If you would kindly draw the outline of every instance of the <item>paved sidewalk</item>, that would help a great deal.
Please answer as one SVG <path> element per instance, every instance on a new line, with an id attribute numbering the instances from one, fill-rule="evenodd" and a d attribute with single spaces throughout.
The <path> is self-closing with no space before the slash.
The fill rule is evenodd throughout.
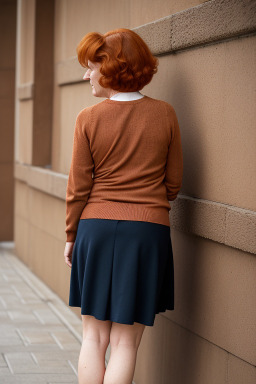
<path id="1" fill-rule="evenodd" d="M 0 384 L 18 384 L 45 383 L 49 384 L 66 383 L 78 384 L 77 367 L 82 338 L 82 326 L 81 321 L 62 300 L 31 272 L 29 268 L 15 256 L 12 243 L 0 243 Z"/>

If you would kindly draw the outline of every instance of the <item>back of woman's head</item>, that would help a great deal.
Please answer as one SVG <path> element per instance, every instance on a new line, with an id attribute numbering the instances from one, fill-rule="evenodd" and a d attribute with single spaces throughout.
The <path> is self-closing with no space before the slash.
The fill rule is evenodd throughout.
<path id="1" fill-rule="evenodd" d="M 157 67 L 159 63 L 158 59 L 153 56 L 147 45 L 141 37 L 132 30 L 124 28 L 119 28 L 103 34 L 96 32 L 91 32 L 85 35 L 77 46 L 78 61 L 84 67 L 88 68 L 88 60 L 94 63 L 101 63 L 100 71 L 102 75 L 99 80 L 99 84 L 105 88 L 110 88 L 122 92 L 126 92 L 139 91 L 152 80 L 153 75 L 157 72 Z"/>

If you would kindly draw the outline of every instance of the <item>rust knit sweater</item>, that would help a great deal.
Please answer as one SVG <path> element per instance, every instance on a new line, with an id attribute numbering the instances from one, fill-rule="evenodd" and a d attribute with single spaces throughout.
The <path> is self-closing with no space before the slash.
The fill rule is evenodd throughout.
<path id="1" fill-rule="evenodd" d="M 146 221 L 170 226 L 169 217 L 170 206 L 169 202 L 175 199 L 182 185 L 183 163 L 180 129 L 174 108 L 168 103 L 145 95 L 143 98 L 126 101 L 107 99 L 97 104 L 83 109 L 77 115 L 74 132 L 72 157 L 66 193 L 66 229 L 67 241 L 74 242 L 76 238 L 79 219 L 94 218 L 125 220 Z"/>

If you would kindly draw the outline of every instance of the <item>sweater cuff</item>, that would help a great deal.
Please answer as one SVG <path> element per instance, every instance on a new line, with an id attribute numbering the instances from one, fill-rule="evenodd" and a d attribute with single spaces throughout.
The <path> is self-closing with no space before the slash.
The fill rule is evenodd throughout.
<path id="1" fill-rule="evenodd" d="M 77 233 L 78 232 L 66 232 L 66 242 L 75 242 L 76 237 Z"/>

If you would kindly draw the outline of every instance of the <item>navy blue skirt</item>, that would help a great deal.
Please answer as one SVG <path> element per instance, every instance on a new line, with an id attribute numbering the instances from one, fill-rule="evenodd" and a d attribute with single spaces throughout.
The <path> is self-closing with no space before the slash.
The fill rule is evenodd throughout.
<path id="1" fill-rule="evenodd" d="M 90 315 L 99 320 L 109 320 L 119 323 L 132 325 L 136 322 L 153 327 L 156 313 L 174 309 L 174 270 L 172 246 L 169 226 L 150 222 L 91 218 L 93 219 L 80 219 L 78 226 L 77 235 L 73 249 L 70 282 L 69 306 L 76 307 L 81 307 L 81 315 Z"/>

